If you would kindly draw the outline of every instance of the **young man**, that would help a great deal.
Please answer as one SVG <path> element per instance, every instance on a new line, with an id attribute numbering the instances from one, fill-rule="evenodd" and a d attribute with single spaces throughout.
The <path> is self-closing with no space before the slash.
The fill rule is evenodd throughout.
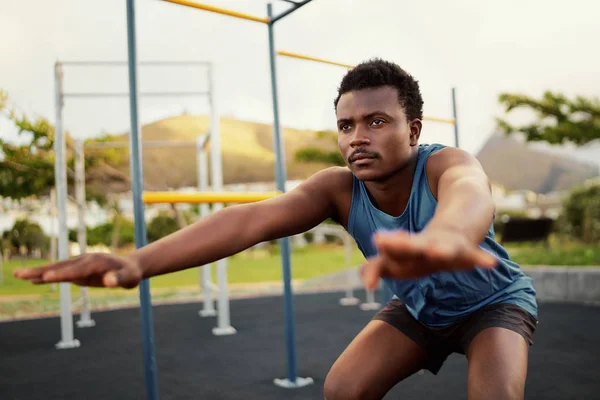
<path id="1" fill-rule="evenodd" d="M 419 145 L 423 103 L 417 81 L 395 64 L 376 59 L 364 63 L 349 71 L 342 81 L 335 103 L 339 148 L 349 168 L 329 168 L 315 174 L 294 190 L 272 199 L 256 203 L 229 207 L 125 257 L 102 254 L 88 254 L 43 267 L 16 271 L 15 276 L 37 284 L 66 281 L 80 285 L 133 288 L 143 279 L 205 264 L 233 255 L 261 242 L 305 232 L 331 216 L 354 237 L 367 260 L 361 272 L 366 286 L 373 289 L 381 276 L 396 296 L 356 337 L 331 368 L 325 382 L 324 392 L 327 399 L 380 399 L 397 383 L 424 368 L 436 374 L 448 355 L 456 351 L 468 357 L 468 399 L 523 399 L 529 348 L 537 322 L 537 306 L 532 283 L 494 240 L 493 221 L 495 211 L 487 177 L 475 158 L 462 150 L 436 145 Z"/>

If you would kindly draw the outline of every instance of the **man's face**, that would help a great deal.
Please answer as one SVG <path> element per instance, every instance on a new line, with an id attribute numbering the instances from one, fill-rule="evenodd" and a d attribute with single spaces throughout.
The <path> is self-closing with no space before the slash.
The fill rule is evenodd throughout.
<path id="1" fill-rule="evenodd" d="M 418 120 L 408 121 L 403 107 L 399 104 L 397 88 L 385 86 L 379 88 L 358 90 L 346 93 L 341 96 L 336 109 L 338 133 L 338 143 L 341 153 L 350 169 L 358 179 L 365 181 L 376 181 L 385 179 L 403 167 L 410 158 L 417 145 L 422 123 Z"/>

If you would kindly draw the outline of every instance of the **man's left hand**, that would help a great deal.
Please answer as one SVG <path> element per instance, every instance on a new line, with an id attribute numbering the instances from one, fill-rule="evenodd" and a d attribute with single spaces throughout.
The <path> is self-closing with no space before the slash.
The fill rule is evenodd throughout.
<path id="1" fill-rule="evenodd" d="M 431 227 L 415 235 L 405 231 L 378 233 L 374 236 L 374 242 L 379 252 L 378 256 L 370 259 L 364 264 L 361 270 L 362 277 L 368 289 L 375 289 L 381 276 L 398 279 L 412 279 L 426 276 L 438 271 L 449 271 L 468 270 L 476 267 L 491 268 L 497 266 L 497 259 L 491 254 L 482 249 L 463 234 L 452 229 Z"/>

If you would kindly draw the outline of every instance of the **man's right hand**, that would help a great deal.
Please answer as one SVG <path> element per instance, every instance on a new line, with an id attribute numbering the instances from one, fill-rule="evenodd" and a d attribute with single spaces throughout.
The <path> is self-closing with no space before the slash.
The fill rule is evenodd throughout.
<path id="1" fill-rule="evenodd" d="M 77 257 L 35 268 L 17 269 L 13 274 L 16 278 L 27 280 L 34 284 L 42 284 L 62 282 L 69 282 L 80 286 L 99 287 L 107 287 L 111 288 L 120 287 L 129 289 L 137 286 L 143 278 L 143 272 L 138 262 L 133 258 L 122 257 L 101 253 L 89 253 Z"/>

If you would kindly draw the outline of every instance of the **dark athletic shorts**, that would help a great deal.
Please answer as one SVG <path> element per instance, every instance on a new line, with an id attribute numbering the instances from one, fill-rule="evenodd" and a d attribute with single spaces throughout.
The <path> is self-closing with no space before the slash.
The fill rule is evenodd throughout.
<path id="1" fill-rule="evenodd" d="M 409 312 L 401 300 L 393 299 L 372 318 L 376 320 L 380 320 L 388 323 L 403 333 L 425 350 L 428 355 L 428 361 L 424 368 L 436 375 L 448 356 L 453 353 L 465 354 L 470 343 L 477 334 L 486 328 L 495 327 L 500 327 L 511 330 L 522 335 L 530 347 L 533 343 L 532 339 L 538 322 L 532 315 L 520 307 L 510 304 L 493 304 L 482 308 L 463 320 L 444 327 L 431 327 L 416 320 Z"/>

